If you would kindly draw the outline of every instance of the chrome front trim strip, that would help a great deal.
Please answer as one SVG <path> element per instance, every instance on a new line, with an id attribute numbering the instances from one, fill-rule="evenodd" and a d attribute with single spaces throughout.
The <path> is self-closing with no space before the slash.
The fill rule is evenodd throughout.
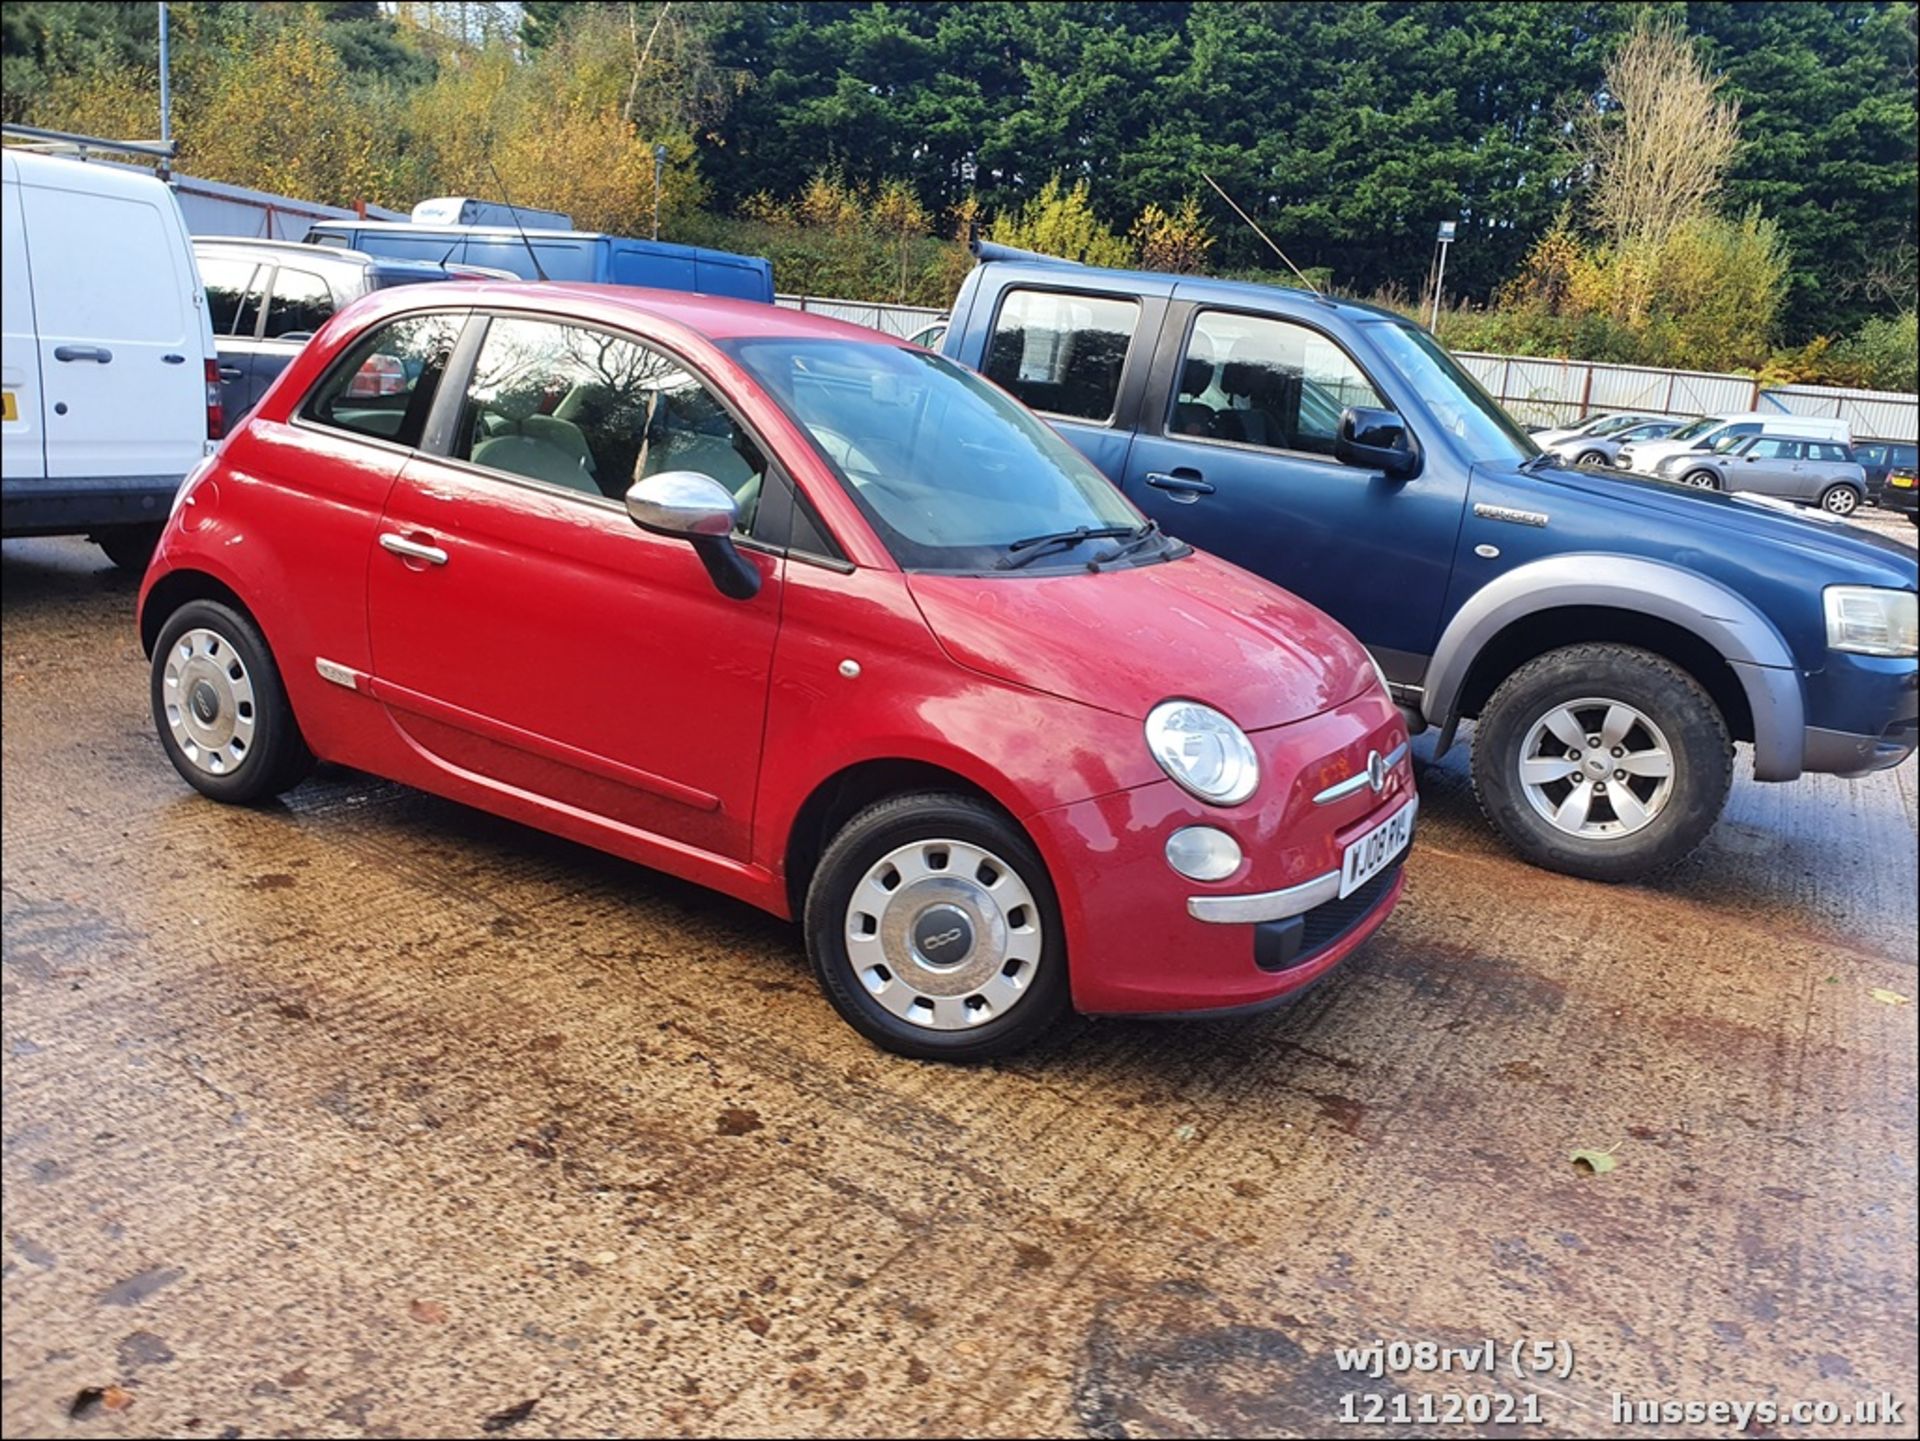
<path id="1" fill-rule="evenodd" d="M 1330 804 L 1353 794 L 1369 785 L 1369 774 L 1363 770 L 1319 793 L 1313 798 L 1316 805 Z M 1384 772 L 1390 776 L 1394 769 L 1407 755 L 1410 748 L 1410 742 L 1404 742 L 1383 758 Z"/>
<path id="2" fill-rule="evenodd" d="M 1337 870 L 1291 888 L 1258 894 L 1188 897 L 1189 914 L 1199 921 L 1224 924 L 1245 924 L 1285 919 L 1303 913 L 1338 897 L 1342 873 Z"/>

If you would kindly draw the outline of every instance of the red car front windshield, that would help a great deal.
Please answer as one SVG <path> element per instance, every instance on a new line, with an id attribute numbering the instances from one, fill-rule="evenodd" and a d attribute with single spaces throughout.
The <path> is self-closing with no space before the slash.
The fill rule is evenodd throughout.
<path id="1" fill-rule="evenodd" d="M 1034 546 L 1035 537 L 1054 537 L 1031 570 L 1075 567 L 1115 550 L 1115 536 L 1142 528 L 1143 519 L 1104 476 L 1053 431 L 991 385 L 940 357 L 892 345 L 832 339 L 755 338 L 729 342 L 726 348 L 806 432 L 904 569 L 991 573 Z M 1163 558 L 1163 546 L 1129 548 L 1130 563 Z M 1076 542 L 1071 536 L 1083 528 L 1091 534 Z"/>

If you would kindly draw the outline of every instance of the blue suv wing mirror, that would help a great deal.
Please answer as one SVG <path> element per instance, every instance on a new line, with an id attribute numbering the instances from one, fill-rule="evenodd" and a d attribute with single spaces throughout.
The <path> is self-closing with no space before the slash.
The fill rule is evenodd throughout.
<path id="1" fill-rule="evenodd" d="M 1334 448 L 1335 458 L 1344 464 L 1383 471 L 1389 478 L 1403 479 L 1412 475 L 1419 467 L 1418 451 L 1402 417 L 1392 410 L 1355 406 L 1342 411 Z"/>

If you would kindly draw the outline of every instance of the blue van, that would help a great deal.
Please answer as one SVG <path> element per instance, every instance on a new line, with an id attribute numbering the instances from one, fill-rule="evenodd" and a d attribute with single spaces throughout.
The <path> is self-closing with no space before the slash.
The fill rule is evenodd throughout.
<path id="1" fill-rule="evenodd" d="M 506 270 L 528 280 L 539 279 L 529 254 L 530 247 L 547 279 L 653 287 L 773 303 L 774 291 L 771 263 L 766 258 L 591 232 L 530 229 L 523 231 L 511 226 L 463 226 L 346 220 L 318 222 L 308 231 L 307 242 L 351 249 L 378 256 L 447 264 L 462 263 Z"/>

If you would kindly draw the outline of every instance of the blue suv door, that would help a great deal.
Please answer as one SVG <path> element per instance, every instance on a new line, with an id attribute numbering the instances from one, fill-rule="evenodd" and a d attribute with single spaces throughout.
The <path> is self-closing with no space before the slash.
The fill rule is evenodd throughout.
<path id="1" fill-rule="evenodd" d="M 1262 575 L 1330 613 L 1373 649 L 1393 680 L 1416 684 L 1438 635 L 1465 497 L 1465 474 L 1431 456 L 1421 473 L 1405 481 L 1341 463 L 1332 457 L 1340 416 L 1347 406 L 1401 409 L 1331 331 L 1291 318 L 1181 301 L 1176 289 L 1139 409 L 1140 423 L 1124 468 L 1122 485 L 1127 497 L 1174 535 Z"/>

